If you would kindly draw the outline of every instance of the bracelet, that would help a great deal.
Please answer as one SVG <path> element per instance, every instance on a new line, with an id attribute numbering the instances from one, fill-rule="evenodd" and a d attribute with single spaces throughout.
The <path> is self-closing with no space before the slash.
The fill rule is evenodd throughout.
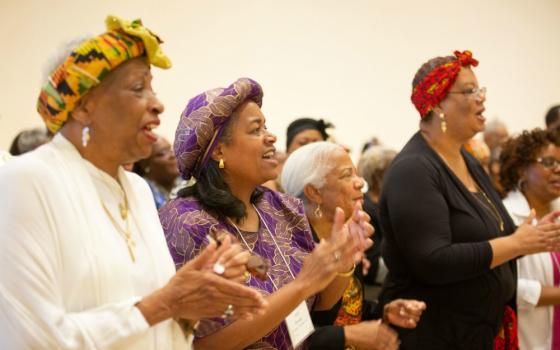
<path id="1" fill-rule="evenodd" d="M 348 272 L 340 273 L 341 272 L 337 273 L 338 278 L 339 277 L 345 277 L 345 278 L 353 276 L 356 266 L 355 262 L 353 266 Z"/>

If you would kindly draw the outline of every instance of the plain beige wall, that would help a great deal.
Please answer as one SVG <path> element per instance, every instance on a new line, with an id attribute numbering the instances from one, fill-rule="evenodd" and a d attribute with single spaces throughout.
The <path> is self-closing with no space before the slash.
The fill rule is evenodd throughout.
<path id="1" fill-rule="evenodd" d="M 475 70 L 481 85 L 488 88 L 486 116 L 503 118 L 514 132 L 542 125 L 545 111 L 551 104 L 560 103 L 560 0 L 383 1 L 371 0 L 324 1 L 220 0 L 203 1 L 127 0 L 98 1 L 66 0 L 0 0 L 0 30 L 3 34 L 1 41 L 0 148 L 7 148 L 19 129 L 41 125 L 35 106 L 41 79 L 41 68 L 49 53 L 64 40 L 83 33 L 99 34 L 104 30 L 104 19 L 108 12 L 128 18 L 141 17 L 145 24 L 165 40 L 164 48 L 173 61 L 174 67 L 168 71 L 154 69 L 155 87 L 166 108 L 159 132 L 171 139 L 180 114 L 189 98 L 206 89 L 229 84 L 239 76 L 253 77 L 263 85 L 265 93 L 263 110 L 268 119 L 268 127 L 279 135 L 278 148 L 284 149 L 286 125 L 300 115 L 322 116 L 336 124 L 336 138 L 357 151 L 370 136 L 376 135 L 386 144 L 399 149 L 417 128 L 418 116 L 409 100 L 411 80 L 418 67 L 430 57 L 450 54 L 455 49 L 471 49 L 482 64 Z"/>

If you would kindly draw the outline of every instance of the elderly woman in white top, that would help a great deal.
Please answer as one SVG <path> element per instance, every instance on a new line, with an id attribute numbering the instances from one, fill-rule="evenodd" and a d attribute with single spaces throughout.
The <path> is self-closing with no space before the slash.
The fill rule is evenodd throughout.
<path id="1" fill-rule="evenodd" d="M 264 300 L 254 291 L 226 278 L 241 279 L 249 255 L 227 241 L 218 249 L 215 242 L 176 273 L 148 186 L 140 177 L 123 170 L 122 165 L 148 156 L 157 138 L 151 130 L 158 125 L 163 106 L 152 90 L 150 64 L 165 68 L 170 68 L 170 61 L 161 51 L 158 38 L 138 20 L 130 22 L 109 15 L 107 19 L 108 32 L 74 44 L 52 72 L 39 97 L 38 109 L 51 132 L 56 133 L 52 142 L 11 161 L 0 169 L 0 329 L 0 349 L 190 349 L 190 342 L 173 319 L 192 320 L 213 316 L 235 317 L 263 312 Z M 220 266 L 221 277 L 212 272 L 214 266 Z"/>
<path id="2" fill-rule="evenodd" d="M 363 202 L 363 179 L 359 176 L 347 152 L 339 145 L 328 142 L 316 142 L 298 148 L 288 157 L 282 172 L 282 181 L 286 193 L 303 200 L 306 214 L 315 240 L 328 239 L 334 222 L 334 211 L 336 207 L 342 208 L 347 218 L 359 211 Z M 313 317 L 315 325 L 320 327 L 311 338 L 309 346 L 312 349 L 345 349 L 345 347 L 365 349 L 393 349 L 398 347 L 396 333 L 384 324 L 372 319 L 383 317 L 384 320 L 402 327 L 411 328 L 415 327 L 425 306 L 422 302 L 407 300 L 397 300 L 387 304 L 383 311 L 377 310 L 374 304 L 365 300 L 363 293 L 363 272 L 361 267 L 357 267 L 339 303 L 331 310 L 314 313 Z"/>
<path id="3" fill-rule="evenodd" d="M 536 129 L 530 132 L 526 131 L 506 143 L 501 154 L 501 163 L 500 178 L 507 195 L 503 202 L 514 222 L 519 225 L 528 220 L 551 221 L 560 215 L 560 211 L 548 215 L 552 210 L 552 202 L 560 196 L 560 134 L 550 131 Z M 527 255 L 518 260 L 518 277 L 517 300 L 519 323 L 519 337 L 521 349 L 560 349 L 560 251 Z"/>

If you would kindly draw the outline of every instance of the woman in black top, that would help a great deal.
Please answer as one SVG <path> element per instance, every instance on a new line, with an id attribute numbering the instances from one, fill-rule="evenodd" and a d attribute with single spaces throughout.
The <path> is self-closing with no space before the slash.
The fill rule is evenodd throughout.
<path id="1" fill-rule="evenodd" d="M 401 349 L 492 349 L 503 317 L 514 317 L 512 308 L 506 309 L 508 302 L 513 305 L 516 282 L 515 258 L 521 255 L 550 250 L 558 248 L 557 239 L 560 234 L 560 225 L 548 223 L 535 226 L 525 223 L 516 229 L 481 166 L 462 149 L 462 145 L 484 128 L 484 113 L 485 88 L 479 88 L 477 79 L 470 67 L 478 64 L 469 52 L 456 52 L 455 56 L 437 57 L 424 64 L 414 78 L 412 99 L 422 118 L 420 128 L 394 160 L 385 178 L 380 203 L 381 224 L 384 230 L 383 258 L 389 270 L 380 299 L 381 303 L 398 298 L 425 300 L 427 307 L 421 321 L 415 329 L 400 329 Z M 509 334 L 515 339 L 515 332 Z"/>

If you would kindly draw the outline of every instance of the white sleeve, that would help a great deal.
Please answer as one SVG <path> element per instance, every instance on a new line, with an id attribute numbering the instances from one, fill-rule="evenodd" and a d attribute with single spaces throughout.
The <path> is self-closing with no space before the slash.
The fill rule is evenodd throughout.
<path id="1" fill-rule="evenodd" d="M 64 307 L 62 279 L 60 275 L 61 263 L 59 247 L 56 220 L 52 212 L 61 210 L 51 198 L 57 196 L 57 188 L 43 178 L 49 178 L 49 169 L 41 166 L 40 162 L 31 162 L 31 166 L 21 166 L 20 162 L 15 160 L 0 169 L 0 238 L 0 349 L 97 349 L 118 346 L 119 342 L 123 341 L 147 331 L 149 326 L 140 311 L 134 306 L 140 298 L 132 298 L 75 313 L 69 312 Z"/>
<path id="2" fill-rule="evenodd" d="M 540 282 L 536 280 L 527 279 L 523 278 L 518 278 L 517 287 L 517 305 L 520 310 L 530 310 L 534 309 L 537 305 L 540 298 L 542 287 Z"/>

